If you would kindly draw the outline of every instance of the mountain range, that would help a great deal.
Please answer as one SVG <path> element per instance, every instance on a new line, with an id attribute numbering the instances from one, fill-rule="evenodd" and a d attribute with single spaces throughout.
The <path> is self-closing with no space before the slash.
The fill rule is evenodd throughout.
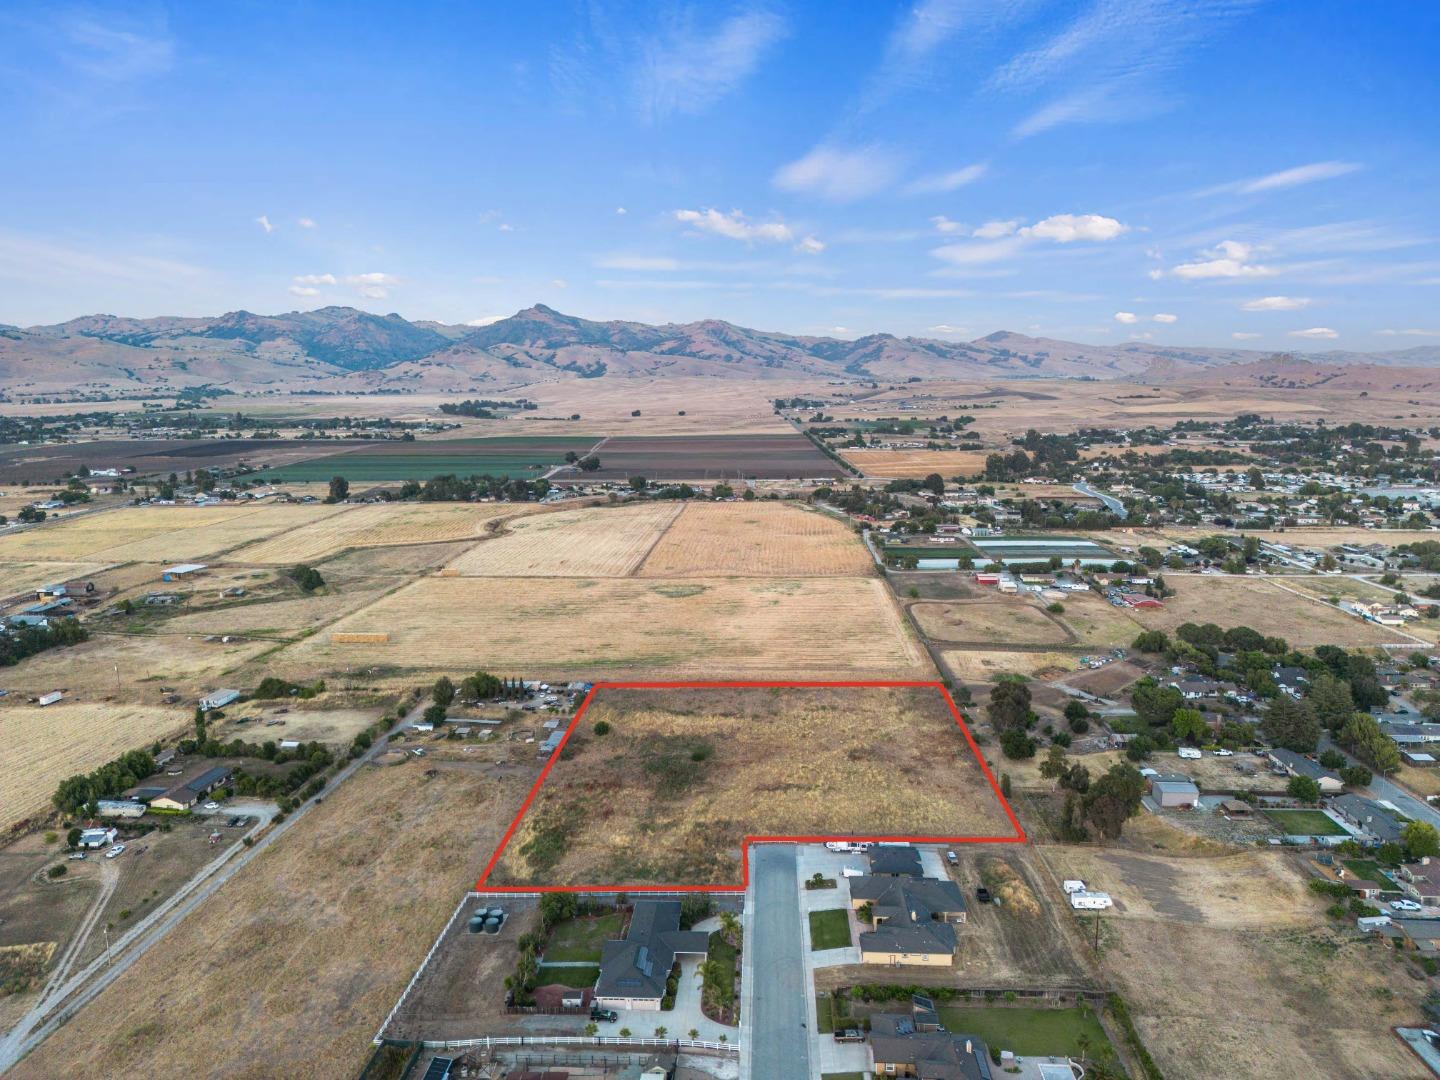
<path id="1" fill-rule="evenodd" d="M 1167 346 L 1140 342 L 1088 345 L 1001 331 L 966 343 L 879 333 L 850 340 L 754 330 L 718 320 L 666 325 L 581 319 L 537 304 L 486 326 L 453 325 L 336 307 L 268 316 L 239 311 L 213 317 L 129 318 L 94 314 L 54 325 L 23 328 L 0 325 L 0 391 L 15 399 L 45 395 L 90 396 L 174 391 L 194 386 L 222 386 L 230 389 L 327 392 L 492 390 L 560 379 L 670 376 L 898 381 L 1078 378 L 1255 386 L 1418 389 L 1440 385 L 1440 346 L 1370 354 L 1331 350 L 1302 359 L 1250 350 Z"/>

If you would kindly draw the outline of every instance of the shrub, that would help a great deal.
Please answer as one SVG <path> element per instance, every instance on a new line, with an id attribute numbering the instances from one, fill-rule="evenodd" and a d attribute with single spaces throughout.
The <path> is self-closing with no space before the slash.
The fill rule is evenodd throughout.
<path id="1" fill-rule="evenodd" d="M 52 879 L 57 879 L 66 875 L 68 871 L 66 865 L 62 863 L 51 867 L 47 871 L 47 876 Z"/>
<path id="2" fill-rule="evenodd" d="M 601 720 L 594 723 L 593 730 L 596 735 L 602 737 L 606 735 L 612 730 L 610 725 L 606 720 Z"/>

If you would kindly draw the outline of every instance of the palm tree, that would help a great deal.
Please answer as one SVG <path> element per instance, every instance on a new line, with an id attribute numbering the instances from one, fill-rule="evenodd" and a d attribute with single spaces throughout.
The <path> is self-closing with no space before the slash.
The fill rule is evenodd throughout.
<path id="1" fill-rule="evenodd" d="M 663 1039 L 668 1032 L 668 1028 L 666 1026 L 662 1025 L 655 1028 L 655 1037 Z"/>
<path id="2" fill-rule="evenodd" d="M 738 948 L 740 944 L 743 931 L 740 921 L 733 912 L 724 911 L 719 914 L 722 935 L 729 943 Z"/>
<path id="3" fill-rule="evenodd" d="M 1077 1036 L 1076 1045 L 1079 1055 L 1080 1062 L 1083 1067 L 1086 1058 L 1091 1047 L 1091 1040 L 1088 1034 L 1082 1033 Z"/>
<path id="4" fill-rule="evenodd" d="M 688 1035 L 691 1040 L 695 1040 L 699 1038 L 699 1033 L 698 1029 L 692 1027 L 689 1031 Z"/>

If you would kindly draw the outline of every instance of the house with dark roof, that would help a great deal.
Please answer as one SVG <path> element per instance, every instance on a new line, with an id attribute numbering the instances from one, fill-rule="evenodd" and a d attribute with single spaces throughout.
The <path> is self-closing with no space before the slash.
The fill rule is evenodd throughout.
<path id="1" fill-rule="evenodd" d="M 868 911 L 870 930 L 859 933 L 859 946 L 862 962 L 895 965 L 952 966 L 957 943 L 954 924 L 966 922 L 965 898 L 954 881 L 929 878 L 863 876 L 849 879 L 852 907 L 858 912 Z"/>
<path id="2" fill-rule="evenodd" d="M 1291 776 L 1305 776 L 1316 780 L 1322 793 L 1337 794 L 1344 790 L 1344 784 L 1338 775 L 1301 754 L 1285 748 L 1271 749 L 1267 755 L 1270 761 L 1284 770 Z"/>
<path id="3" fill-rule="evenodd" d="M 1395 875 L 1402 890 L 1409 898 L 1423 904 L 1431 914 L 1440 904 L 1440 861 L 1425 856 L 1417 863 L 1401 865 Z"/>
<path id="4" fill-rule="evenodd" d="M 187 810 L 191 808 L 205 796 L 229 779 L 230 771 L 222 767 L 213 767 L 189 779 L 171 787 L 160 795 L 150 799 L 149 804 L 152 809 L 167 810 Z"/>
<path id="5" fill-rule="evenodd" d="M 918 851 L 912 845 L 896 845 L 887 844 L 871 847 L 867 854 L 872 876 L 902 876 L 914 878 L 923 877 L 923 872 Z"/>
<path id="6" fill-rule="evenodd" d="M 871 1034 L 869 1046 L 872 1061 L 871 1072 L 877 1076 L 915 1077 L 921 1080 L 992 1080 L 988 1049 L 985 1043 L 976 1037 L 937 1030 L 924 1030 L 913 1015 L 895 1014 L 876 1014 L 871 1017 Z"/>
<path id="7" fill-rule="evenodd" d="M 1329 799 L 1328 807 L 1347 822 L 1363 832 L 1372 847 L 1389 842 L 1400 843 L 1404 821 L 1391 811 L 1373 800 L 1350 793 L 1345 793 Z"/>
<path id="8" fill-rule="evenodd" d="M 594 993 L 594 1001 L 604 1008 L 659 1011 L 672 966 L 682 954 L 703 956 L 707 953 L 709 936 L 705 931 L 680 931 L 681 905 L 679 901 L 640 900 L 635 902 L 625 939 L 603 942 L 600 970 Z"/>

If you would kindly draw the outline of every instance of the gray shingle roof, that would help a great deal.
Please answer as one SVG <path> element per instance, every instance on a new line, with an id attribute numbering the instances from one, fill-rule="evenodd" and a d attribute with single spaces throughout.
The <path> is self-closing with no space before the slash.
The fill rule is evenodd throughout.
<path id="1" fill-rule="evenodd" d="M 703 954 L 707 952 L 709 935 L 702 931 L 680 931 L 681 904 L 677 901 L 654 901 L 642 900 L 635 903 L 626 939 L 603 942 L 600 970 L 595 992 L 597 997 L 650 998 L 658 999 L 664 996 L 666 981 L 677 954 Z"/>

